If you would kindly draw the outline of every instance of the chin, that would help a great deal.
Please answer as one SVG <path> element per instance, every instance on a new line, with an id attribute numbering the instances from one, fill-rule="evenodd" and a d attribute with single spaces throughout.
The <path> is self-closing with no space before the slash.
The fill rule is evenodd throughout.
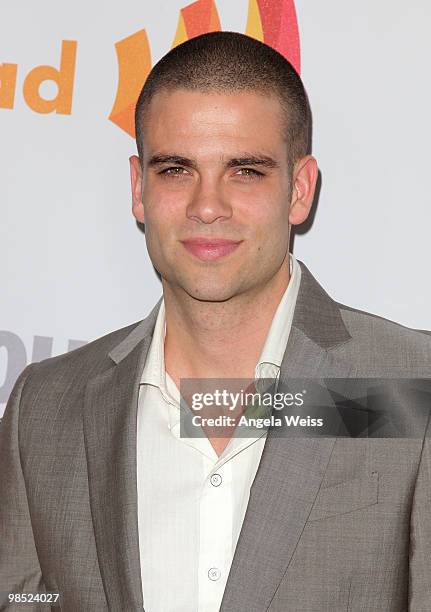
<path id="1" fill-rule="evenodd" d="M 188 295 L 194 299 L 205 302 L 223 302 L 228 300 L 233 297 L 234 293 L 225 286 L 223 287 L 216 287 L 213 285 L 210 287 L 197 287 L 185 288 L 185 290 L 188 294 Z"/>

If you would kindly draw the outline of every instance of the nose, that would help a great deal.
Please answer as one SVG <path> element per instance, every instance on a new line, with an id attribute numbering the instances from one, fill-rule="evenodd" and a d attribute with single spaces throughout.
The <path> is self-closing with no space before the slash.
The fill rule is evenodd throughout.
<path id="1" fill-rule="evenodd" d="M 186 212 L 188 218 L 206 224 L 210 224 L 216 221 L 226 220 L 232 217 L 232 208 L 222 184 L 214 176 L 210 177 L 201 177 L 194 187 Z"/>

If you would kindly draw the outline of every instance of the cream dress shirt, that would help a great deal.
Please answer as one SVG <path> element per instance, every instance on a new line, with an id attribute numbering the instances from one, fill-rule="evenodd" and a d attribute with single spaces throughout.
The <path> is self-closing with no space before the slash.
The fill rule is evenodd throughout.
<path id="1" fill-rule="evenodd" d="M 180 437 L 180 392 L 165 370 L 164 357 L 164 341 L 166 330 L 164 301 L 162 300 L 140 384 L 137 423 L 137 476 L 139 544 L 144 607 L 146 612 L 219 612 L 229 572 L 248 503 L 250 491 L 266 440 L 266 430 L 255 438 L 232 437 L 219 458 L 207 437 L 193 438 Z M 274 315 L 260 358 L 255 369 L 255 378 L 277 378 L 289 335 L 300 282 L 301 269 L 294 256 L 290 254 L 291 278 Z"/>

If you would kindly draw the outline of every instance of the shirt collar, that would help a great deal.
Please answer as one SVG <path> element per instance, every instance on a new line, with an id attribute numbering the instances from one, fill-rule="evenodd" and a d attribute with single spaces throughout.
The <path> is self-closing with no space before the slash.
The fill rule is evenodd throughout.
<path id="1" fill-rule="evenodd" d="M 275 366 L 279 368 L 282 362 L 287 343 L 290 333 L 301 277 L 301 269 L 294 255 L 290 253 L 290 279 L 287 287 L 280 301 L 275 313 L 256 367 L 256 377 L 262 365 L 267 363 Z"/>
<path id="2" fill-rule="evenodd" d="M 164 353 L 164 342 L 166 330 L 165 311 L 164 299 L 162 298 L 154 329 L 152 340 L 148 352 L 145 364 L 141 377 L 141 384 L 148 384 L 158 386 L 162 388 L 162 390 L 166 388 L 165 366 Z"/>

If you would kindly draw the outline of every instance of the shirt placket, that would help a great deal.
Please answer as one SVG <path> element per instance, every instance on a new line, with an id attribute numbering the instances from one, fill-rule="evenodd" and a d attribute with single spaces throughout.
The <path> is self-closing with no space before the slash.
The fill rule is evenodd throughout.
<path id="1" fill-rule="evenodd" d="M 232 487 L 232 461 L 226 461 L 220 466 L 218 460 L 215 464 L 208 457 L 202 456 L 203 482 L 199 508 L 200 524 L 198 578 L 199 593 L 198 598 L 198 612 L 218 612 L 227 580 L 232 556 L 232 530 L 233 510 Z"/>

